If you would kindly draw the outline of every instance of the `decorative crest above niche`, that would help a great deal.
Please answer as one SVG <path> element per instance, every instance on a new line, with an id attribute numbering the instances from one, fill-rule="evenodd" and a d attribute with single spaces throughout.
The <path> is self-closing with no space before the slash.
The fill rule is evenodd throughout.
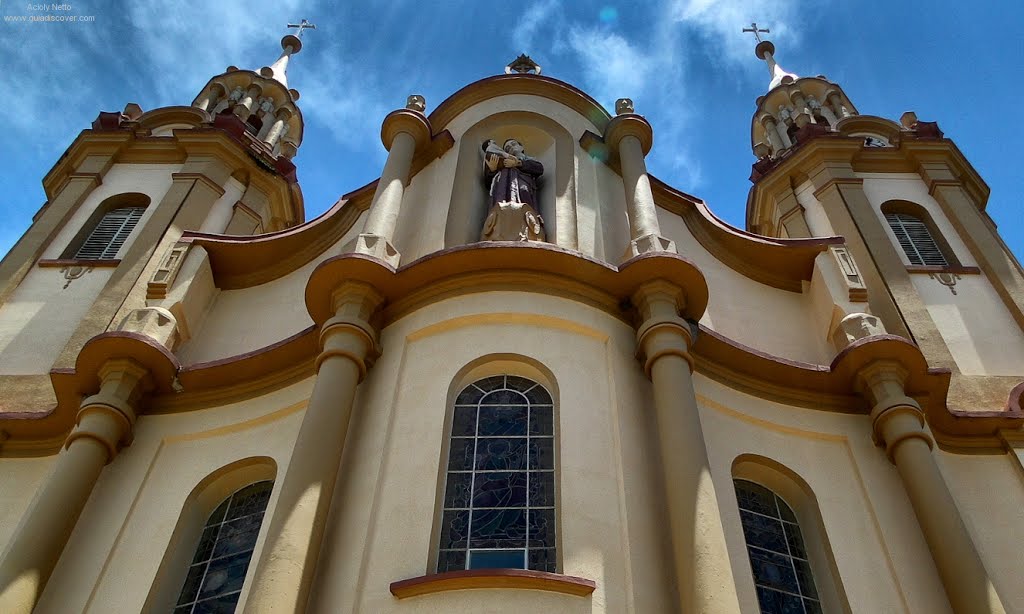
<path id="1" fill-rule="evenodd" d="M 505 71 L 506 74 L 511 74 L 514 72 L 521 74 L 532 74 L 541 75 L 541 66 L 525 54 L 520 54 L 515 60 L 506 66 Z"/>

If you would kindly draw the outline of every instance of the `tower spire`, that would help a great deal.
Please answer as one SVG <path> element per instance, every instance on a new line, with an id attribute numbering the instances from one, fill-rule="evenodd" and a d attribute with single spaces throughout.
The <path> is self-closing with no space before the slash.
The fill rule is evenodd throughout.
<path id="1" fill-rule="evenodd" d="M 286 34 L 281 41 L 282 53 L 272 65 L 261 68 L 259 74 L 264 77 L 273 78 L 287 88 L 287 68 L 290 57 L 300 51 L 302 47 L 301 37 L 304 29 L 316 29 L 316 25 L 303 18 L 299 24 L 287 24 L 288 28 L 296 28 L 296 34 Z"/>
<path id="2" fill-rule="evenodd" d="M 770 34 L 769 28 L 758 28 L 757 22 L 753 22 L 749 28 L 743 28 L 742 32 L 746 33 L 748 32 L 752 33 L 757 41 L 757 45 L 755 48 L 755 53 L 758 58 L 764 60 L 767 64 L 770 76 L 769 90 L 770 90 L 785 82 L 786 83 L 796 80 L 798 76 L 792 73 L 785 71 L 775 60 L 773 56 L 775 48 L 772 42 L 761 38 L 760 33 Z"/>

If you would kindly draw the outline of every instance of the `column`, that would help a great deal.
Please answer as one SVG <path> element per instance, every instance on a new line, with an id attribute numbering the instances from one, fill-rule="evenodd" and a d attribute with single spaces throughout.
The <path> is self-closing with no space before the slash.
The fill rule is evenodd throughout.
<path id="1" fill-rule="evenodd" d="M 958 614 L 972 613 L 1001 614 L 1005 612 L 932 454 L 933 440 L 925 428 L 924 414 L 919 405 L 905 394 L 904 385 L 907 373 L 898 363 L 890 361 L 876 361 L 861 369 L 857 377 L 862 392 L 873 404 L 871 415 L 874 437 L 885 449 L 889 458 L 895 465 L 903 483 L 953 609 Z"/>
<path id="2" fill-rule="evenodd" d="M 779 136 L 776 119 L 771 115 L 767 113 L 761 120 L 765 130 L 766 137 L 773 150 L 773 154 L 777 155 L 781 150 L 785 148 Z"/>
<path id="3" fill-rule="evenodd" d="M 661 236 L 656 207 L 645 163 L 645 155 L 652 146 L 653 138 L 651 126 L 639 115 L 632 113 L 623 113 L 615 117 L 606 127 L 604 139 L 609 148 L 618 152 L 625 193 L 626 206 L 630 229 L 631 240 L 625 251 L 623 261 L 648 252 L 675 251 L 674 242 Z"/>
<path id="4" fill-rule="evenodd" d="M 285 475 L 280 486 L 280 494 L 269 523 L 267 534 L 245 607 L 245 612 L 305 612 L 345 442 L 357 385 L 367 373 L 367 363 L 377 352 L 377 332 L 369 321 L 383 299 L 370 285 L 358 282 L 344 282 L 332 295 L 334 316 L 322 325 L 320 335 L 321 352 L 317 359 L 317 377 Z"/>
<path id="5" fill-rule="evenodd" d="M 233 107 L 232 111 L 242 122 L 246 121 L 252 112 L 256 99 L 262 92 L 262 88 L 257 84 L 253 83 L 235 106 Z"/>
<path id="6" fill-rule="evenodd" d="M 401 209 L 405 186 L 409 181 L 412 162 L 417 148 L 426 145 L 431 140 L 431 129 L 425 117 L 420 112 L 408 109 L 402 109 L 390 113 L 385 119 L 382 128 L 382 140 L 389 154 L 377 186 L 363 232 L 357 239 L 356 252 L 371 255 L 394 267 L 398 266 L 401 256 L 393 244 L 394 234 Z"/>
<path id="7" fill-rule="evenodd" d="M 678 315 L 684 299 L 682 289 L 663 281 L 655 281 L 643 285 L 632 298 L 643 319 L 637 333 L 638 350 L 646 372 L 652 381 L 673 553 L 680 600 L 680 611 L 706 614 L 739 613 L 739 606 L 700 420 L 692 378 L 692 360 L 689 351 L 693 338 L 692 326 Z"/>
<path id="8" fill-rule="evenodd" d="M 220 98 L 226 94 L 226 90 L 222 84 L 215 82 L 200 97 L 193 105 L 197 109 L 211 111 L 216 105 Z"/>
<path id="9" fill-rule="evenodd" d="M 274 147 L 283 134 L 286 123 L 292 115 L 291 111 L 286 107 L 279 107 L 275 114 L 275 120 L 263 140 L 272 148 Z"/>
<path id="10" fill-rule="evenodd" d="M 28 614 L 35 606 L 51 574 L 104 466 L 116 456 L 121 446 L 129 441 L 137 413 L 137 402 L 148 384 L 147 370 L 136 362 L 126 359 L 110 360 L 100 369 L 101 387 L 98 393 L 84 400 L 77 415 L 77 425 L 69 435 L 50 475 L 37 493 L 0 562 L 0 612 L 7 614 Z"/>

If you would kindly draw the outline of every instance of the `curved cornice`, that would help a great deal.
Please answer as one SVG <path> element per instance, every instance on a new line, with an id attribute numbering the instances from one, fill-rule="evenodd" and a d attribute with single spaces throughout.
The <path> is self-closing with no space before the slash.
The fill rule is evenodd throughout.
<path id="1" fill-rule="evenodd" d="M 595 306 L 624 319 L 630 319 L 621 307 L 643 282 L 658 279 L 666 280 L 682 288 L 685 294 L 684 318 L 699 319 L 706 308 L 708 299 L 706 280 L 697 267 L 685 257 L 672 253 L 652 253 L 636 257 L 616 267 L 571 250 L 544 243 L 524 242 L 484 242 L 450 248 L 424 257 L 396 270 L 377 259 L 359 254 L 345 254 L 323 261 L 311 275 L 306 287 L 305 298 L 308 312 L 316 323 L 322 323 L 332 316 L 331 293 L 343 281 L 361 281 L 371 285 L 385 298 L 384 325 L 426 304 L 451 295 L 484 291 L 501 286 L 507 289 L 524 280 L 530 280 L 529 291 L 563 295 Z"/>
<path id="2" fill-rule="evenodd" d="M 593 124 L 599 134 L 603 134 L 606 126 L 612 117 L 600 104 L 584 92 L 565 82 L 545 76 L 526 74 L 502 74 L 479 80 L 464 87 L 447 98 L 430 113 L 429 120 L 434 129 L 438 131 L 447 127 L 450 122 L 467 109 L 489 99 L 505 95 L 520 94 L 540 96 L 560 103 L 574 110 Z"/>
<path id="3" fill-rule="evenodd" d="M 497 290 L 548 293 L 594 306 L 630 324 L 634 316 L 628 297 L 641 283 L 663 278 L 685 289 L 687 301 L 683 316 L 698 319 L 707 304 L 707 287 L 698 268 L 678 254 L 647 253 L 616 267 L 546 244 L 484 243 L 457 247 L 422 258 L 396 270 L 366 255 L 348 254 L 326 260 L 312 274 L 306 288 L 306 305 L 316 323 L 331 316 L 331 293 L 341 280 L 370 282 L 387 300 L 379 318 L 381 328 L 424 306 L 455 295 Z M 778 403 L 824 411 L 867 414 L 870 409 L 857 391 L 856 373 L 874 361 L 897 361 L 908 373 L 906 389 L 924 408 L 937 441 L 947 449 L 998 448 L 1024 423 L 1019 407 L 1020 388 L 1016 388 L 1006 411 L 984 413 L 949 410 L 945 401 L 951 374 L 946 370 L 930 369 L 919 349 L 907 340 L 889 335 L 870 337 L 851 344 L 828 365 L 800 363 L 758 351 L 702 327 L 693 348 L 696 371 L 737 390 Z M 82 395 L 91 393 L 99 384 L 97 370 L 108 358 L 129 358 L 147 365 L 158 381 L 158 395 L 146 402 L 150 412 L 178 412 L 222 405 L 258 396 L 313 375 L 318 346 L 317 326 L 311 326 L 295 335 L 255 351 L 216 361 L 179 368 L 167 350 L 143 337 L 126 333 L 105 333 L 85 345 L 74 370 L 53 371 L 50 376 L 59 401 L 54 411 L 0 415 L 0 428 L 11 436 L 3 448 L 3 455 L 45 454 L 55 452 L 72 426 Z M 171 377 L 177 371 L 177 385 L 172 387 Z"/>
<path id="4" fill-rule="evenodd" d="M 267 283 L 302 267 L 314 259 L 345 235 L 363 212 L 369 207 L 377 180 L 341 197 L 330 209 L 309 222 L 277 232 L 251 236 L 233 236 L 185 231 L 180 240 L 201 246 L 208 252 L 216 286 L 222 289 L 238 289 Z"/>
<path id="5" fill-rule="evenodd" d="M 682 218 L 692 234 L 704 248 L 724 264 L 754 281 L 793 292 L 802 292 L 802 281 L 811 281 L 815 258 L 830 246 L 844 243 L 843 237 L 827 237 L 792 239 L 778 239 L 761 236 L 733 227 L 715 216 L 704 201 L 675 189 L 651 175 L 651 184 L 656 204 Z"/>

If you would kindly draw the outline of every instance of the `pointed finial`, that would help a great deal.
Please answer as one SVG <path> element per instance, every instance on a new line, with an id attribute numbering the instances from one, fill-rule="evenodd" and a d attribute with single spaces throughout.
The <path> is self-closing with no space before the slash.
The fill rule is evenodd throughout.
<path id="1" fill-rule="evenodd" d="M 291 55 L 299 53 L 302 47 L 301 37 L 304 29 L 316 29 L 316 25 L 303 18 L 299 24 L 287 24 L 287 28 L 296 28 L 296 34 L 287 34 L 281 39 L 282 53 L 272 65 L 261 68 L 259 72 L 262 76 L 275 79 L 287 88 L 287 77 L 286 73 L 289 59 Z M 296 101 L 298 98 L 298 92 L 294 90 L 288 90 Z"/>
<path id="2" fill-rule="evenodd" d="M 753 22 L 749 28 L 743 28 L 741 32 L 748 32 L 753 33 L 758 42 L 755 48 L 755 55 L 767 63 L 771 79 L 769 85 L 769 90 L 773 89 L 779 85 L 785 83 L 789 83 L 799 78 L 795 74 L 786 72 L 782 67 L 777 64 L 773 56 L 775 48 L 772 42 L 761 38 L 759 34 L 771 32 L 768 28 L 758 28 L 757 22 Z"/>
<path id="3" fill-rule="evenodd" d="M 537 75 L 541 74 L 541 66 L 525 54 L 520 54 L 515 60 L 506 66 L 505 71 L 506 74 L 511 74 L 513 71 L 520 74 L 528 74 L 532 73 Z"/>

